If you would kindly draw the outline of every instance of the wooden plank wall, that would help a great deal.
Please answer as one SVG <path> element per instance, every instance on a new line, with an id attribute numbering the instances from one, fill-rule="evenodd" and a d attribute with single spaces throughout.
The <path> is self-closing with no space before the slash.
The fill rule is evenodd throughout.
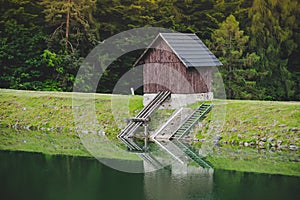
<path id="1" fill-rule="evenodd" d="M 161 41 L 157 44 L 156 49 L 150 49 L 144 57 L 143 63 L 145 63 L 143 67 L 144 85 L 144 93 L 156 93 L 162 90 L 169 90 L 175 94 L 182 94 L 203 93 L 211 91 L 211 81 L 212 79 L 211 68 L 207 67 L 195 68 L 186 68 L 164 41 Z"/>

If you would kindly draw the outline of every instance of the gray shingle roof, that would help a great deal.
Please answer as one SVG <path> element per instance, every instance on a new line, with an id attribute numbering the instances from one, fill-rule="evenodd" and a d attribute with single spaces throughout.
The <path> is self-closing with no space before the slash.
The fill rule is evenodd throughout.
<path id="1" fill-rule="evenodd" d="M 222 64 L 215 56 L 195 34 L 187 33 L 160 33 L 159 35 L 169 46 L 183 63 L 186 67 L 194 67 L 221 66 Z"/>

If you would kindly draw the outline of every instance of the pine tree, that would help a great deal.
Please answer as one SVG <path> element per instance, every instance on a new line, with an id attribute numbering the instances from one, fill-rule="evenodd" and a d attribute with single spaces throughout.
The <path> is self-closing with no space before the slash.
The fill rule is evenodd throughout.
<path id="1" fill-rule="evenodd" d="M 299 13 L 300 9 L 300 5 L 297 0 L 254 0 L 252 7 L 250 10 L 249 15 L 252 21 L 251 28 L 250 26 L 251 40 L 250 45 L 252 49 L 256 49 L 261 59 L 258 65 L 258 70 L 264 72 L 267 76 L 263 78 L 259 81 L 259 86 L 266 88 L 266 99 L 275 100 L 287 100 L 293 98 L 295 92 L 293 88 L 294 82 L 291 78 L 291 74 L 288 68 L 288 60 L 291 54 L 296 50 L 297 46 L 294 36 L 296 27 L 299 26 L 299 18 L 297 23 L 296 17 Z"/>
<path id="2" fill-rule="evenodd" d="M 244 35 L 244 31 L 239 29 L 239 23 L 233 15 L 230 15 L 225 21 L 221 23 L 218 29 L 214 30 L 212 36 L 212 41 L 208 43 L 210 47 L 223 64 L 220 70 L 222 74 L 226 89 L 227 97 L 231 99 L 234 98 L 244 99 L 259 98 L 260 93 L 256 87 L 256 80 L 258 73 L 252 66 L 260 58 L 254 53 L 247 53 L 247 44 L 249 40 L 249 36 Z"/>
<path id="3" fill-rule="evenodd" d="M 94 19 L 93 13 L 95 12 L 96 8 L 96 0 L 42 0 L 41 4 L 44 8 L 45 20 L 53 31 L 50 42 L 50 47 L 57 50 L 63 48 L 57 43 L 63 43 L 67 49 L 71 49 L 74 53 L 75 50 L 80 50 L 82 55 L 88 53 L 91 49 L 97 42 L 97 24 Z"/>

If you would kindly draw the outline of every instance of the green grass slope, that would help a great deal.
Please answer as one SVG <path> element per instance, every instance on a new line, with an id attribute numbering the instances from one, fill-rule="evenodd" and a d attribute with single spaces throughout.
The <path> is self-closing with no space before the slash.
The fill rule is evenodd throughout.
<path id="1" fill-rule="evenodd" d="M 216 148 L 208 157 L 208 160 L 217 168 L 242 171 L 252 171 L 266 173 L 276 173 L 300 176 L 299 155 L 299 150 L 293 151 L 289 151 L 290 145 L 300 146 L 299 138 L 300 130 L 300 102 L 278 102 L 229 100 L 227 101 L 216 101 L 214 109 L 219 109 L 217 107 L 225 104 L 226 108 L 225 122 L 222 131 L 216 134 L 220 136 L 219 144 L 226 145 L 220 149 Z M 47 154 L 60 154 L 80 156 L 91 156 L 89 152 L 85 149 L 78 135 L 74 121 L 72 109 L 72 93 L 21 91 L 0 89 L 0 127 L 5 128 L 0 131 L 0 150 L 15 150 L 35 152 L 41 152 Z M 98 124 L 110 139 L 115 139 L 120 130 L 118 127 L 118 122 L 111 109 L 112 99 L 122 102 L 124 100 L 128 99 L 128 114 L 125 116 L 118 116 L 119 120 L 129 116 L 134 116 L 138 111 L 142 109 L 142 96 L 114 96 L 107 94 L 95 94 L 95 103 L 96 119 Z M 198 128 L 194 133 L 194 137 L 204 140 L 207 138 L 207 128 L 212 119 L 211 113 L 202 122 L 202 129 Z M 152 123 L 156 126 L 163 121 L 166 117 L 171 115 L 171 111 L 164 112 L 160 111 L 153 116 Z M 284 147 L 274 154 L 262 154 L 261 152 L 272 150 L 279 147 Z M 253 148 L 247 148 L 246 154 L 243 146 L 246 143 Z M 193 145 L 201 147 L 202 143 L 198 142 Z M 13 128 L 17 130 L 7 129 L 7 127 Z M 272 157 L 276 154 L 276 160 Z M 116 155 L 117 158 L 123 155 Z M 120 104 L 118 109 L 122 109 Z M 234 144 L 232 149 L 231 144 Z M 29 129 L 25 131 L 22 129 Z M 260 162 L 253 162 L 255 160 Z"/>

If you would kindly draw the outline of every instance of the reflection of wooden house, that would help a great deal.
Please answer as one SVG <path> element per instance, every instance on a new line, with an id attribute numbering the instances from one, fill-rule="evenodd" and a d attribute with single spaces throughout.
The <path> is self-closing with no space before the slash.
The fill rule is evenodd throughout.
<path id="1" fill-rule="evenodd" d="M 169 33 L 160 33 L 144 52 L 134 65 L 143 65 L 144 93 L 144 104 L 148 103 L 155 95 L 157 93 L 162 90 L 170 90 L 172 93 L 170 107 L 177 107 L 201 100 L 210 100 L 213 98 L 212 89 L 212 67 L 222 65 L 219 60 L 215 57 L 195 34 Z"/>

